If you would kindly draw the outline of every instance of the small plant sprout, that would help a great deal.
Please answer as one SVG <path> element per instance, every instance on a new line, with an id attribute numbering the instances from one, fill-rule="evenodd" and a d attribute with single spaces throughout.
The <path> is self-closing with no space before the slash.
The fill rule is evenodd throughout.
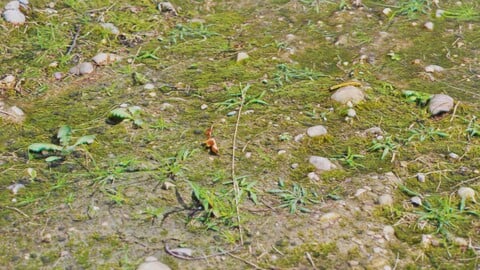
<path id="1" fill-rule="evenodd" d="M 108 121 L 113 124 L 117 124 L 125 120 L 128 120 L 133 121 L 133 125 L 136 127 L 143 127 L 144 123 L 142 119 L 141 120 L 142 109 L 138 106 L 130 106 L 126 108 L 117 108 L 109 112 L 108 117 Z"/>
<path id="2" fill-rule="evenodd" d="M 279 206 L 283 208 L 288 207 L 291 214 L 293 214 L 298 210 L 305 213 L 312 211 L 305 206 L 312 203 L 320 203 L 316 198 L 319 196 L 314 192 L 310 192 L 300 185 L 295 183 L 292 188 L 292 190 L 278 189 L 269 190 L 268 192 L 275 194 L 280 197 L 283 203 Z M 283 180 L 282 182 L 279 182 L 279 186 L 282 187 L 284 186 Z"/>
<path id="3" fill-rule="evenodd" d="M 208 30 L 208 27 L 203 24 L 193 24 L 189 25 L 177 24 L 173 30 L 169 34 L 169 41 L 171 45 L 177 44 L 179 40 L 180 41 L 184 41 L 187 39 L 196 39 L 201 38 L 205 40 L 209 37 L 220 35 L 215 32 Z"/>
<path id="4" fill-rule="evenodd" d="M 468 126 L 466 130 L 467 134 L 472 137 L 476 136 L 480 136 L 480 124 L 479 126 L 476 122 L 477 118 L 476 116 L 473 116 L 471 120 L 469 122 Z"/>
<path id="5" fill-rule="evenodd" d="M 257 190 L 255 189 L 256 181 L 251 182 L 247 181 L 247 176 L 242 176 L 235 179 L 238 181 L 239 191 L 238 197 L 241 198 L 243 197 L 243 194 L 247 194 L 248 198 L 257 205 L 258 203 L 257 193 L 256 195 Z M 228 185 L 233 184 L 233 181 L 228 181 L 230 182 L 226 182 L 223 184 Z"/>
<path id="6" fill-rule="evenodd" d="M 343 153 L 345 154 L 335 156 L 333 159 L 338 160 L 343 162 L 347 165 L 352 168 L 360 167 L 364 168 L 364 166 L 356 162 L 355 163 L 355 159 L 360 159 L 365 157 L 362 155 L 353 153 L 350 147 L 348 147 L 346 153 Z"/>
<path id="7" fill-rule="evenodd" d="M 382 151 L 381 160 L 384 160 L 386 156 L 391 152 L 392 156 L 391 162 L 393 162 L 395 158 L 396 149 L 398 148 L 398 144 L 393 141 L 392 136 L 388 136 L 383 140 L 378 140 L 374 139 L 372 142 L 372 146 L 367 150 L 370 151 L 378 151 L 378 150 Z"/>
<path id="8" fill-rule="evenodd" d="M 285 132 L 279 135 L 279 140 L 282 141 L 290 141 L 292 139 L 292 135 L 291 135 L 287 132 Z"/>
<path id="9" fill-rule="evenodd" d="M 68 155 L 75 151 L 80 150 L 79 146 L 87 144 L 93 144 L 96 135 L 86 135 L 79 138 L 77 140 L 73 145 L 70 145 L 71 136 L 73 132 L 70 126 L 64 125 L 59 128 L 56 138 L 59 140 L 59 145 L 50 143 L 32 143 L 28 148 L 29 153 L 39 153 L 43 156 L 49 156 L 44 160 L 49 163 L 56 161 L 62 160 Z"/>
<path id="10" fill-rule="evenodd" d="M 244 88 L 241 84 L 240 87 L 240 91 L 236 93 L 229 95 L 233 97 L 221 102 L 214 104 L 219 107 L 221 109 L 229 109 L 239 107 L 243 102 L 243 106 L 246 107 L 253 104 L 265 105 L 269 104 L 261 98 L 266 94 L 266 91 L 264 91 L 258 95 L 256 96 L 251 96 L 246 94 L 247 92 L 250 88 L 250 84 L 247 84 Z M 226 89 L 230 91 L 230 88 Z"/>
<path id="11" fill-rule="evenodd" d="M 416 103 L 421 106 L 425 106 L 428 102 L 433 96 L 432 94 L 425 93 L 417 91 L 407 90 L 403 90 L 405 91 L 402 91 L 403 96 L 405 97 L 408 102 L 412 102 Z"/>
<path id="12" fill-rule="evenodd" d="M 291 67 L 285 64 L 278 64 L 277 67 L 277 71 L 274 75 L 274 80 L 278 86 L 283 86 L 284 82 L 290 83 L 294 80 L 315 80 L 321 77 L 329 77 L 321 72 L 317 72 L 307 68 L 297 68 Z"/>
<path id="13" fill-rule="evenodd" d="M 448 137 L 448 134 L 432 127 L 427 128 L 424 126 L 422 124 L 420 128 L 411 129 L 409 130 L 411 134 L 407 140 L 409 142 L 416 138 L 418 138 L 421 143 L 427 139 L 430 139 L 431 141 L 435 141 L 435 137 L 445 138 Z"/>
<path id="14" fill-rule="evenodd" d="M 461 199 L 460 207 L 459 207 L 461 212 L 462 211 L 465 209 L 465 205 L 467 200 L 471 200 L 472 202 L 476 203 L 475 196 L 475 192 L 472 188 L 466 187 L 460 187 L 457 192 L 458 195 Z"/>

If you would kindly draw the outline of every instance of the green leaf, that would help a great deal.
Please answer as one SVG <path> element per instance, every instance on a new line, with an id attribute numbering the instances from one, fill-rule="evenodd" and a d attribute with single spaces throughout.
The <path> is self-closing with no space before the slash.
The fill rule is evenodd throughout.
<path id="1" fill-rule="evenodd" d="M 72 130 L 68 125 L 64 125 L 60 127 L 57 134 L 57 138 L 60 140 L 60 144 L 63 146 L 69 145 L 68 144 L 71 138 Z"/>
<path id="2" fill-rule="evenodd" d="M 62 157 L 58 156 L 51 156 L 45 159 L 45 161 L 49 163 L 52 162 L 57 161 L 62 159 Z"/>
<path id="3" fill-rule="evenodd" d="M 54 144 L 48 143 L 34 143 L 29 146 L 28 149 L 31 152 L 41 152 L 45 150 L 46 151 L 61 151 L 63 148 L 60 146 Z"/>
<path id="4" fill-rule="evenodd" d="M 73 145 L 76 146 L 84 144 L 90 144 L 94 142 L 95 136 L 96 135 L 85 135 L 87 136 L 83 136 L 78 139 L 77 140 L 75 144 Z"/>
<path id="5" fill-rule="evenodd" d="M 118 108 L 111 111 L 110 112 L 108 116 L 110 118 L 128 119 L 133 119 L 132 115 L 124 108 Z"/>

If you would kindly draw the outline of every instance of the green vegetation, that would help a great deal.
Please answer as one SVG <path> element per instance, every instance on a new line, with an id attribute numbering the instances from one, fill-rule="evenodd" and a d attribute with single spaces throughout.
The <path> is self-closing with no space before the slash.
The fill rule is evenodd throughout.
<path id="1" fill-rule="evenodd" d="M 48 156 L 44 160 L 49 163 L 53 162 L 63 160 L 69 155 L 76 151 L 84 150 L 80 146 L 87 144 L 93 144 L 96 135 L 86 135 L 79 138 L 76 141 L 73 145 L 70 145 L 71 137 L 73 132 L 70 126 L 64 125 L 59 128 L 56 138 L 59 142 L 59 144 L 45 143 L 33 143 L 28 147 L 28 151 L 32 153 L 38 153 L 42 157 Z"/>
<path id="2" fill-rule="evenodd" d="M 11 103 L 22 109 L 26 115 L 24 123 L 13 123 L 0 118 L 0 223 L 5 249 L 0 251 L 0 265 L 10 269 L 50 269 L 63 268 L 136 269 L 151 250 L 164 250 L 166 245 L 191 248 L 198 257 L 222 253 L 222 259 L 182 260 L 161 252 L 155 255 L 173 269 L 208 267 L 222 269 L 264 268 L 339 269 L 354 267 L 369 269 L 391 268 L 402 269 L 417 268 L 476 269 L 480 207 L 474 200 L 460 199 L 456 192 L 460 186 L 470 187 L 475 195 L 479 183 L 480 137 L 476 48 L 480 36 L 473 23 L 478 21 L 478 3 L 472 0 L 436 2 L 427 0 L 389 1 L 363 0 L 360 8 L 348 1 L 172 1 L 179 14 L 162 13 L 152 1 L 38 1 L 26 11 L 27 24 L 14 26 L 2 20 L 0 79 L 9 74 L 16 76 L 14 86 L 7 87 L 0 81 L 0 116 L 8 115 Z M 344 118 L 349 107 L 332 101 L 331 94 L 345 84 L 363 89 L 366 100 L 353 106 L 357 115 L 353 120 Z M 122 61 L 95 68 L 95 72 L 81 76 L 70 75 L 67 70 L 81 62 L 87 62 L 100 51 L 121 55 Z M 456 99 L 453 111 L 433 118 L 425 108 L 433 94 L 446 93 Z M 307 162 L 310 155 L 326 157 L 336 161 L 337 169 L 329 171 L 318 170 Z M 321 124 L 328 128 L 328 134 L 320 138 L 304 136 L 307 127 Z M 387 207 L 376 206 L 376 198 L 385 193 L 391 194 L 395 202 Z M 393 240 L 379 241 L 371 235 L 383 235 L 387 224 L 394 228 Z M 425 73 L 425 66 L 433 64 L 445 67 L 443 72 Z M 205 148 L 205 131 L 218 149 L 218 153 Z M 248 61 L 236 62 L 239 51 L 249 53 Z M 424 21 L 432 21 L 436 26 L 431 32 L 422 28 Z M 101 23 L 112 23 L 120 32 L 113 33 Z M 393 9 L 388 18 L 381 14 L 384 7 Z M 328 213 L 340 218 L 325 221 L 321 218 Z M 370 247 L 381 247 L 380 260 Z M 410 203 L 412 196 L 418 196 L 422 204 Z M 306 177 L 314 171 L 320 179 Z M 368 133 L 373 126 L 382 132 Z M 421 237 L 435 239 L 431 245 Z M 442 18 L 434 15 L 443 8 Z"/>

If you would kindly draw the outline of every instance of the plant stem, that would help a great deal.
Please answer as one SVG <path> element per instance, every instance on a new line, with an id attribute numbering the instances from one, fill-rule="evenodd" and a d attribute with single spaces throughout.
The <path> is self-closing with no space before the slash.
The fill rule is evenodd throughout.
<path id="1" fill-rule="evenodd" d="M 246 93 L 249 87 L 248 84 L 246 87 L 241 89 L 241 99 L 240 106 L 238 110 L 233 137 L 232 155 L 231 174 L 232 179 L 234 188 L 235 196 L 235 203 L 237 219 L 239 230 L 240 242 L 243 246 L 243 232 L 241 224 L 240 212 L 239 207 L 239 199 L 240 201 L 239 194 L 240 194 L 238 182 L 235 176 L 235 156 L 237 136 L 240 119 L 245 100 Z"/>

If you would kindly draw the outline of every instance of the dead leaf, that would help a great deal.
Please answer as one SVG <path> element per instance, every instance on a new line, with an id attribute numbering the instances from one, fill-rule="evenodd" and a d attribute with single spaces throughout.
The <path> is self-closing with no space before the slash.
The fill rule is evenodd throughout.
<path id="1" fill-rule="evenodd" d="M 219 154 L 219 150 L 218 147 L 214 138 L 210 138 L 205 141 L 205 145 L 211 150 L 211 152 L 218 155 Z"/>

